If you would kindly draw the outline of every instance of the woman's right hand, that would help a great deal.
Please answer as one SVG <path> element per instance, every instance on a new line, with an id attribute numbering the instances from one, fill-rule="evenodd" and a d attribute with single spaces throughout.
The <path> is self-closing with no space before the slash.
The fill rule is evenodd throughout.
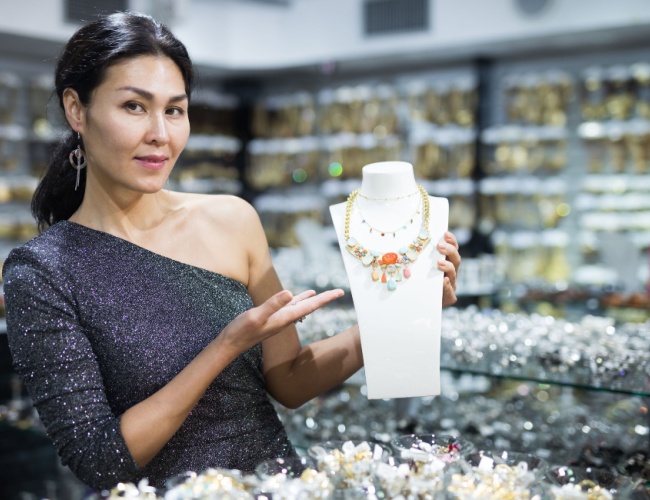
<path id="1" fill-rule="evenodd" d="M 295 296 L 289 290 L 284 290 L 273 295 L 263 303 L 237 316 L 221 333 L 217 339 L 232 347 L 235 357 L 255 345 L 279 333 L 314 311 L 344 295 L 343 289 L 335 289 L 317 294 L 312 290 L 303 292 Z"/>

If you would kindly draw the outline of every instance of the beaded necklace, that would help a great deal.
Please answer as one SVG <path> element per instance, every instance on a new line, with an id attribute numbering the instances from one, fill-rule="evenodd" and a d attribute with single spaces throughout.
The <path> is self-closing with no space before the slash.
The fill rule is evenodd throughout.
<path id="1" fill-rule="evenodd" d="M 415 261 L 430 242 L 430 235 L 428 230 L 430 213 L 428 194 L 422 186 L 417 185 L 421 196 L 421 205 L 423 209 L 422 223 L 417 236 L 406 246 L 401 247 L 397 252 L 388 252 L 382 253 L 369 249 L 350 236 L 350 221 L 354 202 L 359 194 L 359 188 L 349 195 L 346 206 L 344 236 L 347 250 L 365 266 L 372 268 L 371 277 L 373 281 L 379 281 L 386 284 L 389 291 L 395 290 L 398 282 L 404 278 L 408 279 L 411 275 L 410 265 Z"/>

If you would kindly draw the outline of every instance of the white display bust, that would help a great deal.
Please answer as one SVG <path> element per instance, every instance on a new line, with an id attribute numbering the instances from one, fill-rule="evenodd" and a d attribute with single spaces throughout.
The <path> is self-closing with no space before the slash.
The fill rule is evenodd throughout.
<path id="1" fill-rule="evenodd" d="M 428 244 L 408 266 L 408 272 L 393 274 L 396 278 L 391 287 L 379 280 L 374 282 L 371 276 L 373 269 L 349 252 L 345 236 L 346 202 L 331 206 L 330 211 L 342 254 L 360 329 L 368 395 L 369 399 L 428 396 L 438 395 L 440 391 L 440 335 L 443 273 L 437 267 L 437 262 L 442 256 L 435 248 L 447 229 L 449 208 L 447 199 L 425 195 L 429 203 L 429 223 L 427 228 L 422 227 L 424 214 L 422 194 L 414 177 L 412 165 L 406 162 L 390 161 L 370 164 L 363 167 L 361 185 L 350 210 L 349 235 L 365 248 L 373 250 L 375 255 L 382 255 L 388 252 L 400 254 L 415 240 L 422 229 L 427 229 L 430 237 Z"/>

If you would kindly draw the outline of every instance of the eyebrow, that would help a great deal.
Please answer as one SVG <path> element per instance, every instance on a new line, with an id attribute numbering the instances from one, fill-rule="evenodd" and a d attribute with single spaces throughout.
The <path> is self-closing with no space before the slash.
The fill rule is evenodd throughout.
<path id="1" fill-rule="evenodd" d="M 125 90 L 133 92 L 149 100 L 154 100 L 154 95 L 150 92 L 140 88 L 132 86 L 124 86 L 126 87 L 121 87 L 117 89 L 118 91 Z M 184 100 L 187 100 L 188 98 L 186 94 L 179 94 L 181 95 L 174 96 L 169 99 L 169 103 L 173 103 Z"/>

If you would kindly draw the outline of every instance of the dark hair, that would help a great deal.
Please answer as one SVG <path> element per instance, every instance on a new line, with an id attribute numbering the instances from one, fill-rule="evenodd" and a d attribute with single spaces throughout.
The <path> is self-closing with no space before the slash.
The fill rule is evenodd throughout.
<path id="1" fill-rule="evenodd" d="M 188 99 L 193 88 L 195 76 L 191 60 L 185 47 L 171 32 L 168 28 L 147 15 L 129 12 L 109 15 L 89 23 L 78 30 L 66 44 L 58 61 L 55 74 L 55 90 L 62 110 L 64 89 L 69 88 L 76 90 L 84 107 L 89 105 L 92 93 L 104 80 L 107 70 L 113 65 L 126 59 L 147 55 L 166 56 L 176 63 L 182 74 Z M 59 221 L 68 219 L 78 208 L 83 200 L 86 178 L 86 169 L 82 169 L 79 188 L 75 190 L 76 171 L 69 162 L 69 154 L 78 145 L 77 134 L 69 130 L 54 149 L 50 162 L 33 196 L 31 209 L 41 231 Z"/>

